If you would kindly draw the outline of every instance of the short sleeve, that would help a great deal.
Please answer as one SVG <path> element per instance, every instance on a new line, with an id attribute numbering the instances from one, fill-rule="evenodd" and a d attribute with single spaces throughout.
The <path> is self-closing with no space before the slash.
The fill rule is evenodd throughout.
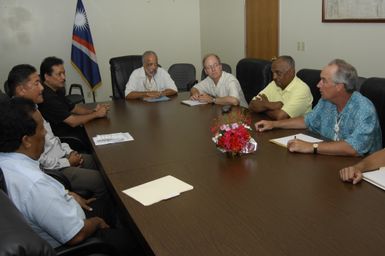
<path id="1" fill-rule="evenodd" d="M 70 240 L 83 228 L 85 216 L 83 211 L 75 200 L 65 192 L 63 188 L 53 186 L 51 183 L 44 179 L 41 179 L 35 183 L 27 200 L 26 205 L 27 214 L 34 223 L 51 236 L 62 244 L 66 243 Z"/>
<path id="2" fill-rule="evenodd" d="M 301 116 L 303 115 L 311 109 L 313 98 L 309 89 L 306 85 L 306 87 L 298 86 L 289 93 L 291 93 L 287 100 L 285 98 L 284 104 L 282 108 L 282 110 L 288 114 L 291 118 Z"/>

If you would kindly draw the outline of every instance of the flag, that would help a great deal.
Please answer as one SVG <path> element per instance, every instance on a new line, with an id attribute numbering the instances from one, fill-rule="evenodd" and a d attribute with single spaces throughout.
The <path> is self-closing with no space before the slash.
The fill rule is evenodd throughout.
<path id="1" fill-rule="evenodd" d="M 76 70 L 80 73 L 83 78 L 93 91 L 101 84 L 101 80 L 99 68 L 97 62 L 96 55 L 89 25 L 85 10 L 81 0 L 78 0 L 76 10 L 74 23 L 72 40 L 71 61 Z"/>

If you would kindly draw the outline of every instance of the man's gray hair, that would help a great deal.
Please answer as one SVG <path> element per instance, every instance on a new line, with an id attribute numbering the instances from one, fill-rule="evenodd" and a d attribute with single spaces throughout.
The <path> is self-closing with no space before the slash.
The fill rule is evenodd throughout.
<path id="1" fill-rule="evenodd" d="M 273 61 L 280 60 L 281 60 L 287 63 L 290 67 L 291 68 L 295 69 L 295 63 L 294 59 L 290 56 L 286 55 L 281 55 L 283 56 L 280 56 Z"/>
<path id="2" fill-rule="evenodd" d="M 347 92 L 351 93 L 355 91 L 358 80 L 358 77 L 356 68 L 351 65 L 344 60 L 340 59 L 334 59 L 327 65 L 335 65 L 337 66 L 337 70 L 333 76 L 332 77 L 333 82 L 336 83 L 343 83 Z"/>
<path id="3" fill-rule="evenodd" d="M 142 61 L 143 65 L 145 63 L 145 59 L 148 55 L 152 55 L 156 56 L 157 60 L 158 58 L 157 54 L 153 51 L 151 50 L 147 50 L 149 51 L 145 51 L 142 56 Z"/>

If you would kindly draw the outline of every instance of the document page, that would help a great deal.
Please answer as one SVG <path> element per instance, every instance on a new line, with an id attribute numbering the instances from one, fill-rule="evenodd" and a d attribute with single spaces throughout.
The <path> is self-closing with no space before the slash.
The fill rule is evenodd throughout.
<path id="1" fill-rule="evenodd" d="M 278 145 L 285 147 L 287 147 L 288 140 L 289 141 L 295 139 L 299 139 L 308 142 L 313 143 L 322 142 L 322 140 L 300 133 L 299 133 L 297 134 L 296 134 L 284 137 L 273 139 L 270 140 L 270 142 L 272 142 Z"/>
<path id="2" fill-rule="evenodd" d="M 161 97 L 153 98 L 143 98 L 144 101 L 149 102 L 157 102 L 166 101 L 170 100 L 170 98 L 166 96 L 159 96 Z"/>
<path id="3" fill-rule="evenodd" d="M 182 103 L 189 106 L 195 106 L 199 105 L 208 104 L 207 102 L 202 102 L 195 100 L 184 100 L 180 102 Z"/>
<path id="4" fill-rule="evenodd" d="M 192 188 L 194 187 L 170 175 L 163 177 L 128 189 L 121 191 L 139 202 L 145 206 L 148 206 L 157 202 L 175 197 L 179 195 L 183 192 L 194 189 Z"/>
<path id="5" fill-rule="evenodd" d="M 373 171 L 363 173 L 363 179 L 368 182 L 384 190 L 385 190 L 385 167 L 381 167 L 380 169 Z"/>
<path id="6" fill-rule="evenodd" d="M 127 132 L 123 133 L 117 133 L 98 135 L 92 138 L 96 146 L 98 145 L 102 145 L 115 143 L 134 140 L 134 138 Z"/>

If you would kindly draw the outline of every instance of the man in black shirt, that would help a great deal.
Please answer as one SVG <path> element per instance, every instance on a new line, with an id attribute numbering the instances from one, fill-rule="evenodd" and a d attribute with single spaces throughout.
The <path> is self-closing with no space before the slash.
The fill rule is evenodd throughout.
<path id="1" fill-rule="evenodd" d="M 42 61 L 40 68 L 40 75 L 41 81 L 44 87 L 43 96 L 44 100 L 43 103 L 39 104 L 39 109 L 44 117 L 51 125 L 54 132 L 57 136 L 73 135 L 81 139 L 87 146 L 89 142 L 84 130 L 83 125 L 93 119 L 105 117 L 109 109 L 109 105 L 103 104 L 99 104 L 93 109 L 87 108 L 79 104 L 73 105 L 66 99 L 63 88 L 65 87 L 66 78 L 63 60 L 55 57 L 47 57 Z"/>

